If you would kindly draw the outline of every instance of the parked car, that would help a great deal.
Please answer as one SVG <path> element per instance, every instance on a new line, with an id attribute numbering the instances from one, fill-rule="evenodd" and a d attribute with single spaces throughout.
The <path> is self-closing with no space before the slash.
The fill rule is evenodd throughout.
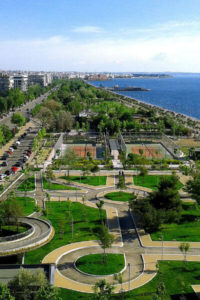
<path id="1" fill-rule="evenodd" d="M 8 166 L 8 162 L 6 161 L 5 160 L 2 164 L 2 167 Z"/>
<path id="2" fill-rule="evenodd" d="M 6 160 L 9 156 L 9 154 L 8 153 L 4 153 L 1 159 L 4 160 Z"/>
<path id="3" fill-rule="evenodd" d="M 11 170 L 15 172 L 17 172 L 19 168 L 20 167 L 12 166 Z"/>
<path id="4" fill-rule="evenodd" d="M 12 147 L 10 147 L 9 150 L 10 151 L 14 152 L 14 148 Z"/>
<path id="5" fill-rule="evenodd" d="M 0 180 L 2 180 L 7 176 L 5 174 L 0 174 Z"/>
<path id="6" fill-rule="evenodd" d="M 10 170 L 6 170 L 5 173 L 6 176 L 8 176 L 12 173 L 11 172 Z"/>
<path id="7" fill-rule="evenodd" d="M 8 149 L 8 152 L 11 156 L 13 152 L 14 151 L 9 150 Z"/>
<path id="8" fill-rule="evenodd" d="M 19 139 L 16 141 L 17 146 L 18 145 L 22 144 L 21 143 Z"/>

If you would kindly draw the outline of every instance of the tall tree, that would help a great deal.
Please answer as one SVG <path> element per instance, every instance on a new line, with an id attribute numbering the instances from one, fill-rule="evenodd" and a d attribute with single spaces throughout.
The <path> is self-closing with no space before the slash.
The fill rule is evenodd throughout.
<path id="1" fill-rule="evenodd" d="M 104 250 L 103 261 L 105 264 L 106 262 L 106 249 L 111 247 L 114 240 L 114 236 L 113 235 L 109 233 L 108 228 L 104 225 L 103 224 L 100 228 L 98 236 L 100 243 L 101 248 Z"/>
<path id="2" fill-rule="evenodd" d="M 70 169 L 72 169 L 74 167 L 78 160 L 78 156 L 76 154 L 72 149 L 68 148 L 65 151 L 63 156 L 62 157 L 62 164 L 67 166 L 68 172 L 68 178 L 69 176 Z"/>

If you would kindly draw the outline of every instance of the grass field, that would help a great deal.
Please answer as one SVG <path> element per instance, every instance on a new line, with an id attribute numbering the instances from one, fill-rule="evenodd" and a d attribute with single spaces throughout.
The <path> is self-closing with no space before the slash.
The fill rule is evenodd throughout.
<path id="1" fill-rule="evenodd" d="M 176 300 L 180 299 L 180 296 L 184 295 L 186 300 L 197 300 L 196 296 L 191 287 L 191 285 L 195 284 L 199 284 L 200 272 L 200 263 L 192 262 L 186 262 L 186 269 L 183 268 L 183 262 L 177 261 L 159 261 L 159 272 L 154 279 L 145 285 L 130 292 L 125 293 L 124 299 L 129 300 L 152 300 L 158 286 L 159 282 L 163 282 L 165 286 L 166 290 L 163 300 Z M 79 299 L 90 300 L 94 299 L 94 295 L 75 292 L 71 290 L 59 289 L 59 294 L 62 299 L 68 299 L 72 300 Z M 112 295 L 112 299 L 122 299 L 120 294 Z"/>
<path id="2" fill-rule="evenodd" d="M 124 192 L 120 192 L 120 191 L 118 192 L 113 192 L 105 194 L 104 197 L 107 199 L 115 201 L 123 201 L 121 202 L 125 201 L 123 202 L 129 201 L 135 199 L 135 195 L 134 195 L 130 193 Z"/>
<path id="3" fill-rule="evenodd" d="M 73 187 L 61 184 L 53 183 L 52 182 L 48 183 L 48 182 L 43 175 L 43 187 L 44 189 L 55 190 L 78 190 L 78 188 Z"/>
<path id="4" fill-rule="evenodd" d="M 93 185 L 93 186 L 106 185 L 106 183 L 107 177 L 105 176 L 80 176 L 82 177 L 78 176 L 61 176 L 63 177 L 59 177 L 66 180 L 67 181 L 72 181 L 84 184 Z"/>
<path id="5" fill-rule="evenodd" d="M 26 253 L 25 258 L 25 263 L 29 263 L 33 264 L 36 263 L 40 263 L 45 256 L 52 251 L 57 248 L 73 242 L 92 240 L 97 239 L 97 232 L 100 224 L 99 213 L 98 209 L 92 208 L 85 206 L 80 203 L 74 203 L 69 201 L 67 202 L 47 202 L 46 205 L 48 214 L 48 218 L 51 222 L 55 230 L 55 235 L 50 243 L 40 248 L 30 252 Z M 74 220 L 74 227 L 73 238 L 72 240 L 71 223 L 72 215 Z M 103 216 L 106 217 L 104 210 Z"/>
<path id="6" fill-rule="evenodd" d="M 157 190 L 157 187 L 160 181 L 163 177 L 170 177 L 170 175 L 148 175 L 144 176 L 136 175 L 137 176 L 133 176 L 134 184 L 138 186 L 141 186 L 152 189 L 153 190 Z M 178 186 L 180 190 L 183 186 L 183 184 L 179 181 Z"/>
<path id="7" fill-rule="evenodd" d="M 108 253 L 106 256 L 106 261 L 107 262 L 103 263 L 103 253 L 101 254 L 90 254 L 82 257 L 78 259 L 76 263 L 76 267 L 83 272 L 95 275 L 108 275 L 118 273 L 123 269 L 125 264 L 124 260 L 124 256 L 121 254 L 114 254 Z"/>
<path id="8" fill-rule="evenodd" d="M 27 179 L 22 182 L 18 187 L 17 190 L 20 191 L 33 191 L 35 188 L 35 178 L 33 174 L 32 176 L 31 176 Z"/>
<path id="9" fill-rule="evenodd" d="M 200 234 L 199 236 L 200 228 L 200 206 L 194 207 L 196 206 L 189 203 L 185 204 L 183 204 L 183 209 L 181 221 L 179 224 L 174 223 L 170 224 L 166 224 L 162 225 L 161 230 L 157 232 L 151 234 L 152 240 L 159 240 L 161 237 L 162 234 L 165 241 L 171 241 L 175 240 L 180 241 L 186 241 L 190 242 L 191 241 L 195 242 L 196 241 L 200 241 Z"/>
<path id="10" fill-rule="evenodd" d="M 35 206 L 35 200 L 32 198 L 28 197 L 24 198 L 26 197 L 16 197 L 16 201 L 21 205 L 23 210 L 24 216 L 26 216 L 34 212 Z M 9 201 L 8 199 L 7 201 Z"/>

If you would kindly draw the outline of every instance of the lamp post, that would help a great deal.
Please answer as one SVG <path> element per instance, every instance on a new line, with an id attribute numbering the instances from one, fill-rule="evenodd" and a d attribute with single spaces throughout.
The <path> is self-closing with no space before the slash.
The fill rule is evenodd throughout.
<path id="1" fill-rule="evenodd" d="M 130 268 L 131 266 L 129 262 L 128 265 L 128 274 L 129 278 L 128 285 L 128 289 L 130 292 Z"/>

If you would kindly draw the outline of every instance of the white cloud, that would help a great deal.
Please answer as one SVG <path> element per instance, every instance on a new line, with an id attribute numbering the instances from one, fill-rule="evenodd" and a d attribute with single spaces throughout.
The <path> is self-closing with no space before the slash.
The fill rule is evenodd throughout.
<path id="1" fill-rule="evenodd" d="M 73 29 L 72 30 L 73 32 L 80 33 L 99 33 L 103 32 L 103 29 L 101 27 L 91 26 L 79 26 L 81 27 L 76 27 Z"/>
<path id="2" fill-rule="evenodd" d="M 7 41 L 0 42 L 1 69 L 16 69 L 39 70 L 50 70 L 67 71 L 71 70 L 84 71 L 139 71 L 167 71 L 200 72 L 200 34 L 193 36 L 159 37 L 152 39 L 129 39 L 95 39 L 88 41 L 73 40 L 65 37 L 58 36 L 47 39 Z"/>

